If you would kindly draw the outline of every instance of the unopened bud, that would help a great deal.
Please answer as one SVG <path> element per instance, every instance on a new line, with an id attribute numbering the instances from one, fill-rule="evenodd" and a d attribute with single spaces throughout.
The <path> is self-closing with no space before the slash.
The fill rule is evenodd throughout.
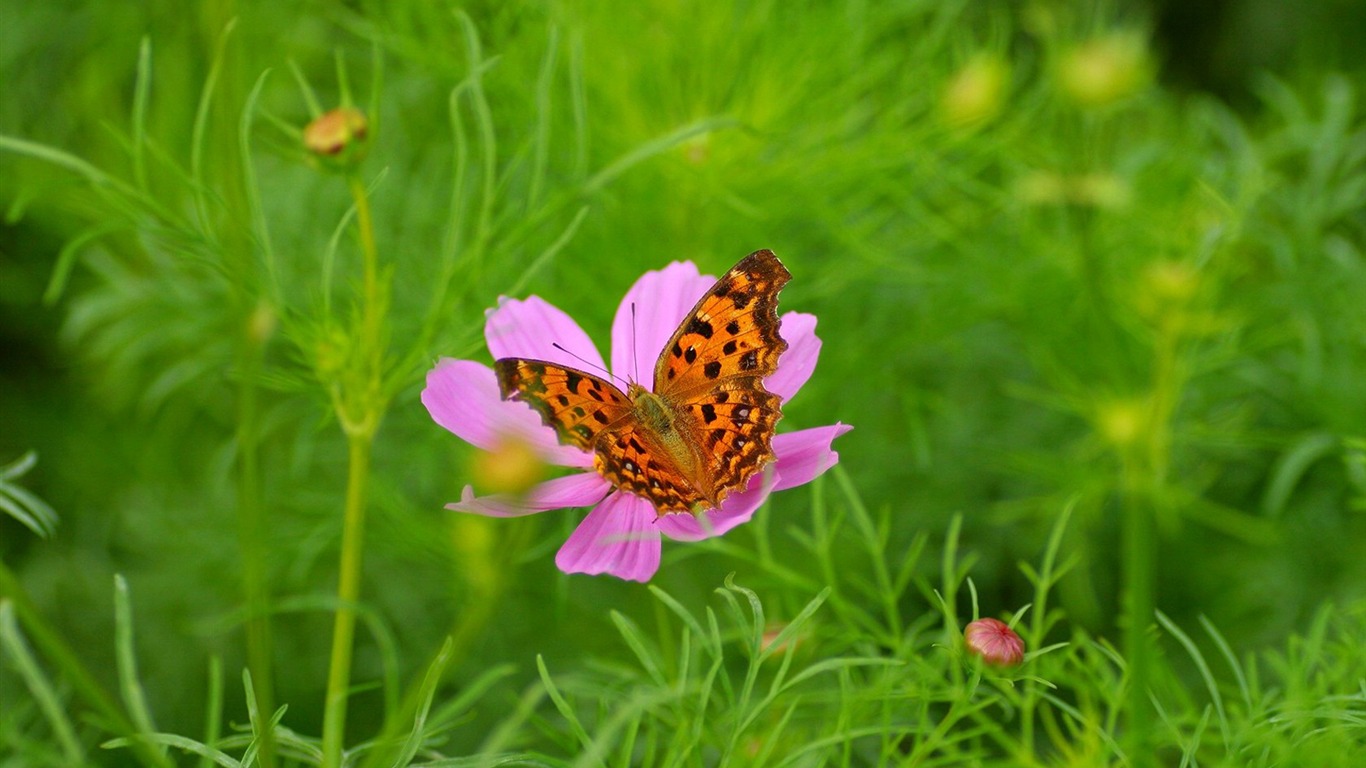
<path id="1" fill-rule="evenodd" d="M 989 121 L 999 113 L 1005 101 L 1005 94 L 1009 79 L 1009 71 L 1005 62 L 994 55 L 982 54 L 974 57 L 954 75 L 947 85 L 940 99 L 940 112 L 944 122 L 956 127 L 965 127 Z"/>
<path id="2" fill-rule="evenodd" d="M 1147 431 L 1149 406 L 1145 401 L 1138 399 L 1124 399 L 1108 402 L 1098 408 L 1095 414 L 1095 427 L 1099 434 L 1109 443 L 1118 448 L 1130 447 Z"/>
<path id="3" fill-rule="evenodd" d="M 1020 665 L 1024 657 L 1024 642 L 1005 622 L 992 618 L 983 618 L 972 622 L 965 627 L 964 638 L 966 647 L 969 653 L 980 657 L 985 663 L 999 667 Z"/>
<path id="4" fill-rule="evenodd" d="M 368 150 L 368 121 L 361 111 L 352 107 L 342 107 L 326 112 L 308 124 L 303 133 L 304 144 L 308 151 L 329 167 L 340 169 L 348 168 L 360 162 Z"/>
<path id="5" fill-rule="evenodd" d="M 1078 104 L 1084 107 L 1101 107 L 1129 97 L 1145 86 L 1151 75 L 1151 64 L 1143 39 L 1133 33 L 1114 33 L 1093 39 L 1074 48 L 1063 56 L 1056 71 L 1058 83 L 1062 90 Z"/>

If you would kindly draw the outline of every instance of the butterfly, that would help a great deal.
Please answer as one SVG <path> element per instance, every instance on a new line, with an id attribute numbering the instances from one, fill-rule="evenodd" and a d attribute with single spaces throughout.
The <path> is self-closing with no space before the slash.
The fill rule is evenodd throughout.
<path id="1" fill-rule="evenodd" d="M 657 357 L 651 389 L 629 381 L 626 391 L 591 373 L 543 360 L 504 358 L 494 361 L 502 398 L 528 403 L 556 433 L 561 443 L 593 451 L 595 469 L 616 488 L 650 500 L 659 515 L 678 512 L 696 513 L 719 506 L 728 494 L 746 486 L 751 477 L 774 459 L 771 443 L 780 414 L 781 397 L 766 390 L 762 381 L 776 371 L 779 358 L 789 345 L 779 334 L 778 293 L 792 276 L 771 250 L 759 250 L 743 258 L 708 290 L 685 317 Z"/>

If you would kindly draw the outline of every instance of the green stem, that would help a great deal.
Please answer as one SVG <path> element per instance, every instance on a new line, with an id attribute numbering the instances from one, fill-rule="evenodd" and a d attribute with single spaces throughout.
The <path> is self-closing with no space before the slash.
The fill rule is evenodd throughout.
<path id="1" fill-rule="evenodd" d="M 246 626 L 247 658 L 252 675 L 256 706 L 268 721 L 274 709 L 272 647 L 269 619 L 269 597 L 266 585 L 264 559 L 266 545 L 263 530 L 259 453 L 259 411 L 257 405 L 257 378 L 262 362 L 263 340 L 256 336 L 255 322 L 249 321 L 242 353 L 242 377 L 238 395 L 237 441 L 239 455 L 238 484 L 239 538 L 243 556 L 243 587 L 247 610 Z M 268 729 L 259 735 L 258 759 L 263 768 L 274 766 L 274 736 Z"/>
<path id="2" fill-rule="evenodd" d="M 1144 481 L 1140 470 L 1131 464 L 1125 467 L 1124 540 L 1124 613 L 1126 617 L 1125 646 L 1128 666 L 1127 709 L 1128 732 L 1126 742 L 1130 764 L 1137 768 L 1151 764 L 1150 741 L 1152 722 L 1148 692 L 1150 688 L 1151 652 L 1147 630 L 1150 617 L 1154 614 L 1153 514 L 1139 487 Z"/>
<path id="3" fill-rule="evenodd" d="M 1170 427 L 1181 385 L 1179 362 L 1180 329 L 1174 326 L 1164 326 L 1159 329 L 1154 355 L 1152 393 L 1146 416 L 1145 437 L 1123 461 L 1124 522 L 1125 644 L 1128 660 L 1129 685 L 1127 690 L 1128 730 L 1126 745 L 1131 765 L 1139 768 L 1153 764 L 1151 753 L 1153 714 L 1150 700 L 1153 650 L 1148 630 L 1155 608 L 1156 517 L 1159 511 L 1157 504 L 1167 480 L 1170 455 Z"/>
<path id="4" fill-rule="evenodd" d="M 341 764 L 350 680 L 350 673 L 356 617 L 355 607 L 359 596 L 366 494 L 369 472 L 371 441 L 369 435 L 349 434 L 348 438 L 349 454 L 349 474 L 344 516 L 338 591 L 338 606 L 334 622 L 333 639 L 323 722 L 323 767 L 338 768 Z"/>
<path id="5" fill-rule="evenodd" d="M 371 211 L 364 185 L 358 175 L 352 173 L 347 180 L 357 210 L 357 226 L 361 242 L 363 267 L 363 309 L 361 335 L 362 348 L 369 354 L 366 360 L 368 380 L 377 390 L 382 369 L 383 348 L 382 329 L 384 306 L 381 290 L 377 249 L 374 239 Z M 382 409 L 377 402 L 372 413 Z M 370 391 L 366 395 L 377 395 L 378 391 Z"/>
<path id="6" fill-rule="evenodd" d="M 358 332 L 353 337 L 361 353 L 352 358 L 354 367 L 344 371 L 340 391 L 334 390 L 334 406 L 348 442 L 349 462 L 337 593 L 338 605 L 334 621 L 333 639 L 323 722 L 323 768 L 340 768 L 342 761 L 356 618 L 355 607 L 359 598 L 366 498 L 373 439 L 385 409 L 382 383 L 384 352 L 383 325 L 385 310 L 370 208 L 364 186 L 359 177 L 353 173 L 347 180 L 357 209 L 357 224 L 362 253 L 362 304 Z"/>

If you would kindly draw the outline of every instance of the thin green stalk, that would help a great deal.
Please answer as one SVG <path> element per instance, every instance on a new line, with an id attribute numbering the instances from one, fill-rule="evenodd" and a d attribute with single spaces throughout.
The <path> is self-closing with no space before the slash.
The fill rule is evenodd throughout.
<path id="1" fill-rule="evenodd" d="M 357 174 L 350 174 L 348 184 L 355 202 L 358 232 L 361 240 L 363 260 L 363 308 L 361 345 L 367 353 L 367 369 L 364 373 L 364 405 L 362 409 L 367 417 L 375 415 L 382 407 L 370 398 L 377 393 L 383 358 L 382 332 L 383 312 L 377 250 L 373 234 L 373 223 L 365 185 Z"/>
<path id="2" fill-rule="evenodd" d="M 349 474 L 344 516 L 338 594 L 339 606 L 334 619 L 333 639 L 323 722 L 323 767 L 338 768 L 341 763 L 348 698 L 356 614 L 354 606 L 359 596 L 366 491 L 369 471 L 371 442 L 369 436 L 348 435 L 349 459 Z"/>
<path id="3" fill-rule="evenodd" d="M 1180 388 L 1179 353 L 1180 328 L 1165 324 L 1159 329 L 1154 356 L 1152 396 L 1147 415 L 1147 428 L 1142 440 L 1123 456 L 1124 605 L 1126 618 L 1125 639 L 1129 683 L 1126 693 L 1128 724 L 1126 747 L 1132 764 L 1138 768 L 1151 764 L 1153 713 L 1149 696 L 1153 657 L 1148 627 L 1155 613 L 1155 550 L 1157 501 L 1167 480 L 1170 441 L 1169 426 Z"/>
<path id="4" fill-rule="evenodd" d="M 1123 511 L 1124 519 L 1124 613 L 1126 617 L 1125 643 L 1128 671 L 1128 684 L 1126 692 L 1126 708 L 1128 712 L 1127 751 L 1135 768 L 1149 764 L 1152 723 L 1151 706 L 1148 696 L 1151 667 L 1151 655 L 1147 630 L 1149 617 L 1153 615 L 1153 514 L 1140 489 L 1144 481 L 1142 470 L 1130 463 L 1124 468 L 1126 492 Z"/>
<path id="5" fill-rule="evenodd" d="M 362 253 L 362 304 L 358 332 L 355 337 L 362 354 L 354 358 L 360 369 L 343 370 L 340 392 L 334 389 L 334 406 L 348 442 L 349 460 L 338 583 L 338 606 L 334 621 L 333 639 L 323 722 L 323 768 L 339 768 L 342 761 L 357 604 L 359 597 L 366 498 L 373 438 L 385 408 L 382 386 L 384 302 L 371 214 L 364 183 L 353 173 L 347 183 L 355 201 L 357 225 Z"/>
<path id="6" fill-rule="evenodd" d="M 270 608 L 265 575 L 264 552 L 267 546 L 264 531 L 259 458 L 259 418 L 257 380 L 262 363 L 263 341 L 255 332 L 255 322 L 250 322 L 240 351 L 241 379 L 237 396 L 238 502 L 239 537 L 243 562 L 243 590 L 247 609 L 245 626 L 248 665 L 255 683 L 255 701 L 261 712 L 274 712 L 272 646 L 269 618 Z M 274 766 L 274 746 L 271 733 L 262 734 L 258 757 L 263 768 Z"/>

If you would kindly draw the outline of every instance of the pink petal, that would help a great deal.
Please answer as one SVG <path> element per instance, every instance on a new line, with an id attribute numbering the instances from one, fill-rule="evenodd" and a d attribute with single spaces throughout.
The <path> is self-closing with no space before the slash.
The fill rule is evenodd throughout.
<path id="1" fill-rule="evenodd" d="M 496 376 L 491 368 L 477 362 L 444 358 L 428 373 L 426 386 L 421 394 L 422 402 L 436 422 L 466 441 L 485 450 L 495 450 L 506 440 L 520 440 L 533 447 L 547 462 L 558 465 L 585 468 L 592 467 L 592 455 L 575 447 L 560 445 L 553 431 L 542 423 L 540 416 L 524 403 L 503 401 L 500 396 Z"/>
<path id="2" fill-rule="evenodd" d="M 715 282 L 716 278 L 699 274 L 696 266 L 690 262 L 673 262 L 661 270 L 647 272 L 629 289 L 618 308 L 612 330 L 612 371 L 616 376 L 652 388 L 655 365 L 664 346 L 687 314 L 702 296 Z"/>
<path id="3" fill-rule="evenodd" d="M 808 381 L 816 366 L 822 343 L 815 333 L 817 319 L 814 315 L 794 311 L 783 314 L 780 320 L 780 334 L 788 343 L 788 350 L 780 357 L 777 371 L 765 380 L 764 385 L 769 391 L 779 395 L 786 402 Z"/>
<path id="4" fill-rule="evenodd" d="M 564 573 L 610 574 L 626 580 L 645 582 L 658 570 L 661 554 L 661 543 L 656 513 L 652 505 L 643 499 L 632 494 L 618 492 L 610 495 L 585 517 L 556 555 L 556 564 Z"/>
<path id="5" fill-rule="evenodd" d="M 487 345 L 494 359 L 513 357 L 545 360 L 560 363 L 600 375 L 605 368 L 600 354 L 589 337 L 573 319 L 561 310 L 536 296 L 522 300 L 502 298 L 497 308 L 489 312 L 486 322 L 485 333 Z"/>
<path id="6" fill-rule="evenodd" d="M 851 430 L 852 426 L 838 423 L 833 425 L 802 430 L 776 435 L 773 440 L 773 448 L 777 458 L 777 480 L 773 490 L 782 490 L 806 484 L 839 462 L 839 454 L 831 449 L 831 444 L 835 438 Z"/>
<path id="7" fill-rule="evenodd" d="M 753 476 L 745 490 L 734 492 L 725 498 L 719 509 L 708 510 L 699 518 L 687 513 L 669 514 L 659 519 L 659 528 L 666 536 L 679 541 L 696 541 L 720 535 L 741 524 L 749 521 L 773 490 L 776 473 L 769 469 Z"/>
<path id="8" fill-rule="evenodd" d="M 524 498 L 502 495 L 476 497 L 471 486 L 466 486 L 463 491 L 461 501 L 446 505 L 446 509 L 495 517 L 517 517 L 560 508 L 589 506 L 598 503 L 612 489 L 610 483 L 594 471 L 571 474 L 536 485 Z"/>

